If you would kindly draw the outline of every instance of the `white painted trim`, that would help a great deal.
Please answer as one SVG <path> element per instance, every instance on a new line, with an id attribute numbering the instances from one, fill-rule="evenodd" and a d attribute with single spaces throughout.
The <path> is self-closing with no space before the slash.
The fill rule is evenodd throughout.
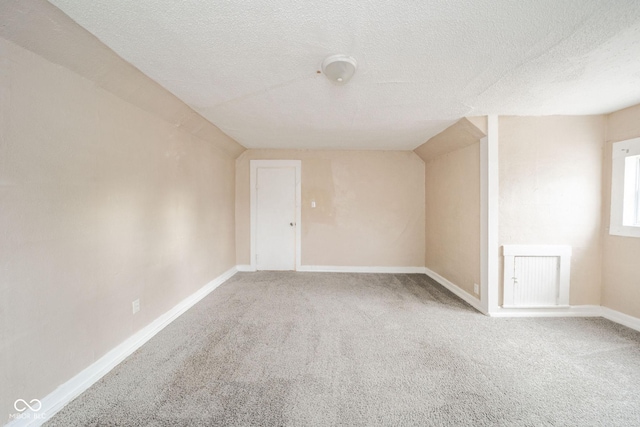
<path id="1" fill-rule="evenodd" d="M 425 267 L 425 274 L 462 299 L 469 304 L 474 308 L 482 313 L 486 314 L 483 310 L 482 304 L 480 300 L 467 292 L 447 279 L 435 272 Z"/>
<path id="2" fill-rule="evenodd" d="M 484 286 L 487 288 L 482 290 L 481 294 L 486 294 L 486 306 L 483 305 L 483 313 L 489 313 L 499 309 L 499 289 L 500 285 L 499 272 L 499 117 L 496 115 L 488 115 L 487 120 L 488 129 L 487 132 L 486 155 L 486 205 L 486 244 L 483 243 L 482 251 L 486 251 L 486 276 Z"/>
<path id="3" fill-rule="evenodd" d="M 250 265 L 238 265 L 237 264 L 236 269 L 238 272 L 255 272 L 256 270 L 255 268 Z"/>
<path id="4" fill-rule="evenodd" d="M 285 168 L 295 167 L 296 179 L 296 246 L 295 250 L 296 254 L 295 267 L 298 271 L 301 264 L 301 238 L 302 232 L 301 209 L 301 168 L 302 164 L 301 160 L 250 160 L 250 250 L 251 264 L 250 262 L 251 271 L 257 271 L 256 254 L 256 250 L 257 202 L 257 194 L 256 190 L 257 178 L 257 171 L 258 167 Z"/>
<path id="5" fill-rule="evenodd" d="M 508 280 L 511 280 L 514 269 L 515 261 L 515 257 L 520 256 L 545 256 L 560 257 L 559 272 L 559 293 L 557 301 L 557 307 L 569 307 L 570 275 L 572 248 L 568 245 L 503 245 L 504 264 L 503 277 L 503 308 L 530 308 L 513 305 L 513 288 L 508 284 Z"/>
<path id="6" fill-rule="evenodd" d="M 572 255 L 572 247 L 568 245 L 503 245 L 503 256 L 556 256 L 563 257 Z"/>
<path id="7" fill-rule="evenodd" d="M 351 273 L 385 273 L 408 274 L 424 274 L 426 268 L 422 267 L 391 267 L 369 266 L 337 266 L 315 265 L 303 265 L 298 268 L 298 271 L 305 272 L 328 272 Z"/>
<path id="8" fill-rule="evenodd" d="M 42 408 L 36 413 L 30 410 L 23 412 L 24 418 L 15 420 L 6 425 L 11 427 L 36 426 L 42 425 L 71 401 L 85 391 L 115 367 L 178 317 L 205 297 L 220 285 L 236 274 L 237 269 L 233 267 L 207 284 L 139 331 L 111 350 L 99 359 L 53 391 L 41 400 Z M 34 419 L 35 414 L 47 414 L 46 419 Z"/>
<path id="9" fill-rule="evenodd" d="M 602 307 L 594 305 L 579 305 L 577 306 L 554 307 L 532 308 L 505 308 L 501 307 L 497 310 L 491 312 L 489 315 L 493 317 L 602 317 Z"/>
<path id="10" fill-rule="evenodd" d="M 483 314 L 488 312 L 488 254 L 489 250 L 488 239 L 489 222 L 488 183 L 488 137 L 486 136 L 480 139 L 480 271 L 480 297 Z"/>
<path id="11" fill-rule="evenodd" d="M 602 306 L 602 317 L 614 322 L 625 326 L 640 332 L 640 318 L 634 317 L 612 309 Z"/>

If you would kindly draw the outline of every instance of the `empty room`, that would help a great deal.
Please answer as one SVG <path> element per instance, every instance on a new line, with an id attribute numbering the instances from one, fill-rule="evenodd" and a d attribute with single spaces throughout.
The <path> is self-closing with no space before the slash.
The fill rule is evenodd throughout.
<path id="1" fill-rule="evenodd" d="M 640 426 L 640 2 L 628 0 L 361 2 L 226 1 L 0 0 L 0 426 Z"/>

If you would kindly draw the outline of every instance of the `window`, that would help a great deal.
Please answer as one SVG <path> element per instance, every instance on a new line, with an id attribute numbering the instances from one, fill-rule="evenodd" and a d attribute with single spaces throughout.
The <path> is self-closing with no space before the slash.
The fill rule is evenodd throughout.
<path id="1" fill-rule="evenodd" d="M 610 234 L 623 236 L 640 237 L 640 137 L 630 140 L 613 143 L 612 164 L 611 218 L 610 223 Z"/>
<path id="2" fill-rule="evenodd" d="M 640 199 L 639 195 L 640 179 L 640 155 L 633 156 L 627 156 L 625 159 L 624 197 L 623 206 L 623 225 L 628 226 L 640 226 Z"/>

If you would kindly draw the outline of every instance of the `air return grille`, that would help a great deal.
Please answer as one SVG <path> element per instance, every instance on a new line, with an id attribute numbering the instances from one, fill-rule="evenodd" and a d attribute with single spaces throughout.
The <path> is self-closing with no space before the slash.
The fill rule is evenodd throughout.
<path id="1" fill-rule="evenodd" d="M 504 245 L 503 249 L 504 259 L 504 270 L 503 307 L 556 307 L 569 305 L 570 260 L 571 254 L 571 246 L 509 245 Z"/>

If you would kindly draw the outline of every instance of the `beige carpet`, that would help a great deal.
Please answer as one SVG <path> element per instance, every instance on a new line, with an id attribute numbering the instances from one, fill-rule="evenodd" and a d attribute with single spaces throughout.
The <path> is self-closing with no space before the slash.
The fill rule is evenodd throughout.
<path id="1" fill-rule="evenodd" d="M 595 319 L 499 319 L 484 317 L 424 275 L 403 275 L 258 272 L 237 274 L 165 329 L 49 421 L 50 426 L 185 426 L 202 425 L 225 426 L 416 426 L 640 426 L 640 333 L 599 318 Z"/>

